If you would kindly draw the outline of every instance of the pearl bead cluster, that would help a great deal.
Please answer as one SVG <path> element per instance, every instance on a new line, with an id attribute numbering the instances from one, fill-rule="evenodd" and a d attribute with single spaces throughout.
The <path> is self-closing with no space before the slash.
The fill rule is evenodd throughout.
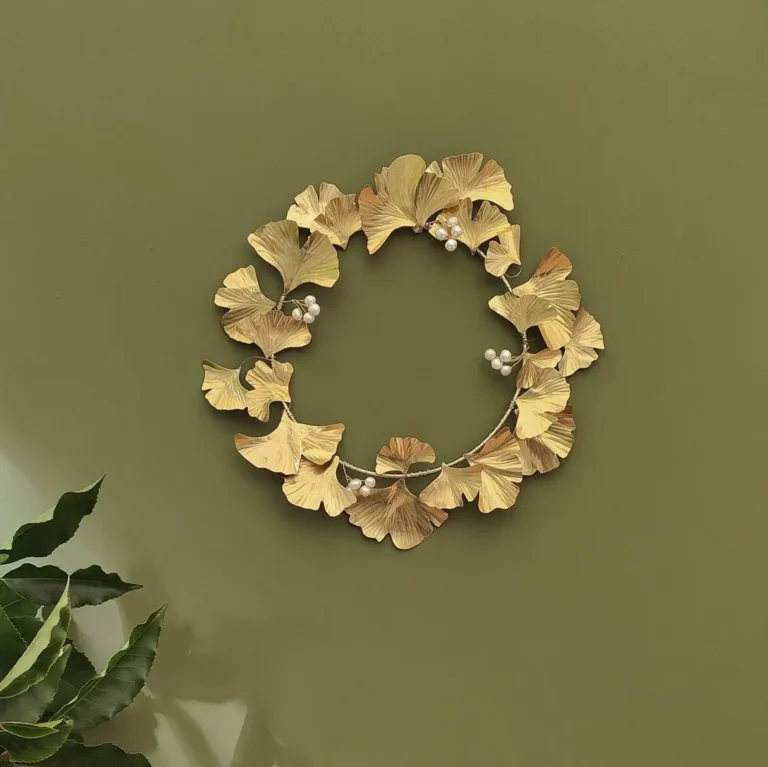
<path id="1" fill-rule="evenodd" d="M 448 228 L 441 226 L 435 231 L 435 235 L 438 240 L 444 241 L 446 250 L 451 252 L 456 250 L 458 243 L 455 238 L 461 235 L 463 231 L 456 216 L 452 216 L 447 219 L 446 224 Z"/>
<path id="2" fill-rule="evenodd" d="M 311 295 L 307 295 L 303 301 L 297 301 L 298 306 L 292 310 L 291 314 L 294 320 L 302 321 L 306 324 L 310 324 L 314 322 L 316 317 L 320 314 L 321 308 L 315 297 Z M 301 308 L 301 304 L 305 306 L 305 310 Z"/>
<path id="3" fill-rule="evenodd" d="M 484 358 L 490 362 L 492 368 L 500 372 L 504 377 L 508 376 L 512 373 L 513 369 L 509 363 L 513 361 L 513 355 L 509 350 L 503 349 L 497 357 L 495 349 L 489 348 L 484 353 Z"/>
<path id="4" fill-rule="evenodd" d="M 368 475 L 363 482 L 363 480 L 356 478 L 349 481 L 347 488 L 349 490 L 364 497 L 368 497 L 371 493 L 373 488 L 376 486 L 376 481 L 374 477 Z"/>

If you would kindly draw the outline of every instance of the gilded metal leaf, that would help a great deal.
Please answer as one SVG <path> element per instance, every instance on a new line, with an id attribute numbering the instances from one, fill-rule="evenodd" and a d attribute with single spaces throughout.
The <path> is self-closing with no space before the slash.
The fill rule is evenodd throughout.
<path id="1" fill-rule="evenodd" d="M 247 343 L 251 341 L 242 334 L 240 327 L 244 320 L 256 318 L 271 311 L 277 304 L 262 293 L 258 281 L 255 269 L 252 265 L 237 270 L 226 277 L 223 283 L 224 287 L 218 290 L 215 297 L 215 305 L 229 309 L 222 317 L 222 324 L 226 333 L 235 340 Z"/>
<path id="2" fill-rule="evenodd" d="M 518 483 L 522 481 L 522 466 L 519 455 L 519 445 L 509 428 L 504 427 L 484 445 L 479 453 L 465 455 L 471 467 L 481 467 L 481 482 L 478 507 L 481 512 L 488 513 L 494 510 L 510 508 L 515 502 L 519 493 Z"/>
<path id="3" fill-rule="evenodd" d="M 265 356 L 270 357 L 287 348 L 299 348 L 307 345 L 311 339 L 311 334 L 306 324 L 300 320 L 296 320 L 280 311 L 275 310 L 255 318 L 247 318 L 238 325 L 242 341 L 256 344 L 263 352 Z"/>
<path id="4" fill-rule="evenodd" d="M 214 408 L 222 410 L 233 410 L 244 409 L 247 404 L 247 391 L 240 381 L 240 373 L 239 368 L 231 369 L 206 360 L 203 364 L 204 374 L 204 380 L 201 389 L 206 392 L 205 397 Z"/>
<path id="5" fill-rule="evenodd" d="M 411 465 L 415 463 L 432 463 L 437 459 L 433 449 L 429 444 L 412 437 L 392 437 L 387 446 L 382 447 L 377 456 L 375 468 L 377 473 L 382 474 L 391 472 L 402 473 L 407 473 Z"/>
<path id="6" fill-rule="evenodd" d="M 275 360 L 271 366 L 263 361 L 258 361 L 255 366 L 246 375 L 246 381 L 254 388 L 246 393 L 246 401 L 249 414 L 263 421 L 267 421 L 269 417 L 269 410 L 271 402 L 290 402 L 289 384 L 293 371 L 293 366 L 289 363 L 285 363 Z"/>
<path id="7" fill-rule="evenodd" d="M 604 341 L 600 325 L 590 313 L 582 307 L 576 315 L 571 338 L 565 346 L 562 360 L 559 369 L 564 376 L 569 376 L 578 370 L 589 367 L 598 357 L 596 349 L 604 349 Z"/>
<path id="8" fill-rule="evenodd" d="M 344 431 L 344 424 L 334 424 L 326 426 L 307 425 L 295 422 L 284 412 L 278 427 L 270 434 L 260 437 L 252 437 L 241 434 L 236 435 L 235 442 L 238 452 L 256 467 L 287 475 L 295 475 L 298 471 L 302 455 L 313 463 L 320 465 L 327 463 L 333 458 Z"/>
<path id="9" fill-rule="evenodd" d="M 440 475 L 420 493 L 420 499 L 431 506 L 443 509 L 453 509 L 464 505 L 464 498 L 469 501 L 474 500 L 480 491 L 482 467 L 478 466 L 472 466 L 468 468 L 462 468 L 450 467 L 443 464 Z"/>
<path id="10" fill-rule="evenodd" d="M 530 388 L 535 382 L 540 370 L 548 368 L 555 368 L 561 360 L 562 354 L 560 350 L 551 350 L 547 348 L 537 353 L 530 353 L 523 355 L 521 367 L 516 380 L 517 386 L 524 388 Z"/>
<path id="11" fill-rule="evenodd" d="M 566 406 L 570 393 L 570 386 L 565 379 L 558 371 L 551 369 L 543 369 L 539 371 L 533 386 L 517 398 L 516 405 L 518 413 L 516 428 L 516 435 L 522 439 L 529 439 L 545 432 L 557 420 L 557 416 Z"/>
<path id="12" fill-rule="evenodd" d="M 504 275 L 512 265 L 521 265 L 520 250 L 521 227 L 514 223 L 509 230 L 498 234 L 499 242 L 493 241 L 489 243 L 485 260 L 486 271 L 497 277 Z"/>
<path id="13" fill-rule="evenodd" d="M 573 269 L 569 259 L 554 247 L 541 262 L 529 281 L 512 289 L 516 296 L 535 295 L 548 301 L 555 307 L 557 314 L 556 318 L 540 326 L 541 333 L 549 349 L 558 349 L 564 346 L 571 338 L 574 322 L 574 312 L 580 307 L 580 294 L 576 282 L 566 279 Z"/>
<path id="14" fill-rule="evenodd" d="M 339 458 L 334 456 L 331 461 L 324 465 L 318 465 L 305 459 L 301 459 L 297 473 L 286 478 L 283 484 L 283 491 L 287 499 L 294 505 L 305 509 L 318 510 L 322 504 L 327 514 L 332 517 L 338 516 L 342 511 L 355 503 L 357 499 L 356 495 L 338 481 L 337 473 L 339 465 Z"/>
<path id="15" fill-rule="evenodd" d="M 283 277 L 285 295 L 303 283 L 312 283 L 325 287 L 333 286 L 339 277 L 339 265 L 337 252 L 326 235 L 316 232 L 312 232 L 304 245 L 300 247 L 298 224 L 294 221 L 284 220 L 263 225 L 248 237 L 248 242 L 262 258 L 276 268 Z"/>
<path id="16" fill-rule="evenodd" d="M 437 230 L 441 228 L 451 229 L 447 224 L 447 220 L 451 217 L 456 216 L 463 232 L 454 238 L 468 246 L 473 254 L 485 242 L 510 230 L 511 225 L 505 215 L 494 205 L 488 202 L 483 202 L 474 217 L 472 202 L 469 198 L 464 198 L 456 205 L 442 211 L 430 227 L 430 233 L 437 238 Z"/>
<path id="17" fill-rule="evenodd" d="M 295 222 L 301 227 L 325 234 L 333 244 L 346 249 L 350 236 L 361 229 L 361 218 L 354 194 L 344 195 L 335 185 L 324 182 L 320 184 L 319 196 L 314 187 L 310 186 L 295 198 L 296 203 L 289 208 L 286 218 Z"/>
<path id="18" fill-rule="evenodd" d="M 430 216 L 442 209 L 456 203 L 458 195 L 450 181 L 433 173 L 426 173 L 426 164 L 422 158 L 416 155 L 400 156 L 375 176 L 376 193 L 369 187 L 365 187 L 360 194 L 359 203 L 363 229 L 367 238 L 368 253 L 375 253 L 395 229 L 403 227 L 423 227 Z"/>
<path id="19" fill-rule="evenodd" d="M 508 292 L 490 299 L 488 306 L 515 326 L 521 334 L 534 325 L 542 325 L 554 319 L 556 315 L 554 307 L 547 301 L 532 295 L 520 296 L 520 297 Z"/>
<path id="20" fill-rule="evenodd" d="M 409 491 L 402 478 L 388 488 L 375 490 L 367 497 L 359 498 L 348 512 L 351 523 L 361 528 L 364 535 L 380 542 L 389 534 L 394 545 L 400 549 L 409 549 L 419 544 L 448 518 L 448 514 L 443 510 L 427 505 Z"/>
<path id="21" fill-rule="evenodd" d="M 572 412 L 572 408 L 569 404 L 563 411 L 557 414 L 556 420 L 542 435 L 529 439 L 518 439 L 520 454 L 524 475 L 529 476 L 536 472 L 545 473 L 557 468 L 560 464 L 560 459 L 565 457 L 570 453 L 574 440 L 573 432 L 575 428 Z"/>
<path id="22" fill-rule="evenodd" d="M 507 210 L 511 210 L 514 206 L 510 183 L 506 180 L 503 168 L 491 159 L 482 167 L 483 155 L 477 152 L 444 158 L 442 166 L 442 175 L 449 179 L 458 191 L 460 198 L 468 198 L 473 201 L 480 200 L 486 200 L 494 203 Z M 437 163 L 431 163 L 429 171 L 437 174 L 441 173 Z"/>
<path id="23" fill-rule="evenodd" d="M 313 225 L 316 218 L 325 212 L 326 207 L 331 200 L 342 196 L 343 194 L 333 183 L 322 182 L 319 187 L 319 196 L 313 185 L 308 186 L 304 191 L 295 197 L 295 204 L 291 205 L 285 218 L 294 221 L 302 228 L 313 230 Z"/>

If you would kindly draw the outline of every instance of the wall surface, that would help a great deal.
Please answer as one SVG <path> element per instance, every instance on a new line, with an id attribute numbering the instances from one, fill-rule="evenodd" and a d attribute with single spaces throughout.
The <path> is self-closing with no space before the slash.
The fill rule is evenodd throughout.
<path id="1" fill-rule="evenodd" d="M 0 5 L 0 322 L 3 356 L 0 392 L 2 534 L 47 506 L 60 493 L 108 472 L 99 511 L 60 555 L 69 564 L 97 561 L 146 586 L 117 606 L 81 613 L 99 658 L 121 644 L 124 628 L 167 599 L 172 610 L 148 696 L 97 735 L 149 753 L 155 767 L 648 767 L 763 767 L 768 734 L 765 469 L 766 309 L 765 201 L 768 70 L 764 0 L 590 0 L 390 2 L 5 2 Z M 202 358 L 235 365 L 248 351 L 225 338 L 212 297 L 225 274 L 256 259 L 244 239 L 257 225 L 283 217 L 295 193 L 323 179 L 356 192 L 395 156 L 412 151 L 431 159 L 474 149 L 501 162 L 514 184 L 526 275 L 553 244 L 571 256 L 586 305 L 603 323 L 608 348 L 597 364 L 572 380 L 578 439 L 573 454 L 555 474 L 528 482 L 514 511 L 482 516 L 470 507 L 454 515 L 435 536 L 408 554 L 369 541 L 346 522 L 289 507 L 275 477 L 251 468 L 232 448 L 235 431 L 264 432 L 246 417 L 214 412 L 200 393 Z M 342 278 L 334 290 L 314 290 L 325 306 L 310 347 L 286 357 L 296 365 L 293 390 L 297 413 L 309 423 L 345 422 L 344 455 L 367 465 L 389 435 L 414 433 L 449 457 L 475 443 L 503 409 L 508 389 L 481 359 L 483 348 L 504 345 L 509 331 L 485 304 L 498 289 L 477 261 L 406 232 L 369 258 L 359 237 L 342 257 Z"/>

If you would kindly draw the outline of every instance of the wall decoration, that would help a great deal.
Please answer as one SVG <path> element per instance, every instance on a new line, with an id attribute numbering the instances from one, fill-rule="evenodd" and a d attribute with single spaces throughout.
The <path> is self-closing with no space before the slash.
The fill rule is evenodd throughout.
<path id="1" fill-rule="evenodd" d="M 235 436 L 236 449 L 251 465 L 284 475 L 283 493 L 293 505 L 337 516 L 343 514 L 368 537 L 380 542 L 388 536 L 396 547 L 407 550 L 419 544 L 447 519 L 449 511 L 474 500 L 483 514 L 514 506 L 523 477 L 554 470 L 572 449 L 575 429 L 568 376 L 591 365 L 604 345 L 600 324 L 582 305 L 578 284 L 570 278 L 572 263 L 556 248 L 546 254 L 528 281 L 513 287 L 509 270 L 520 265 L 520 226 L 510 222 L 504 212 L 513 209 L 512 190 L 503 170 L 493 159 L 483 164 L 483 155 L 475 152 L 428 164 L 416 154 L 399 157 L 375 176 L 375 188 L 365 187 L 357 199 L 328 183 L 306 188 L 289 208 L 285 220 L 264 224 L 247 238 L 256 253 L 281 273 L 284 288 L 276 301 L 262 293 L 255 268 L 251 264 L 226 276 L 214 302 L 226 310 L 221 320 L 226 333 L 236 341 L 257 346 L 263 353 L 231 369 L 206 361 L 202 388 L 209 403 L 219 410 L 247 410 L 251 416 L 266 422 L 273 401 L 283 405 L 279 425 L 265 437 Z M 296 420 L 290 393 L 293 366 L 276 358 L 282 350 L 306 346 L 311 340 L 310 326 L 321 317 L 321 305 L 313 295 L 295 296 L 296 289 L 308 283 L 331 288 L 339 278 L 338 248 L 345 249 L 351 236 L 362 229 L 370 254 L 380 251 L 393 231 L 404 227 L 431 235 L 453 253 L 461 244 L 481 260 L 487 272 L 501 280 L 505 291 L 489 300 L 489 308 L 507 320 L 521 336 L 520 353 L 486 348 L 483 358 L 505 381 L 517 370 L 507 409 L 485 438 L 462 455 L 434 467 L 413 469 L 437 461 L 433 447 L 414 437 L 394 437 L 379 452 L 373 468 L 356 466 L 337 455 L 345 425 L 309 425 Z M 407 480 L 419 477 L 435 477 L 418 496 L 409 491 Z M 310 232 L 302 245 L 300 229 Z"/>

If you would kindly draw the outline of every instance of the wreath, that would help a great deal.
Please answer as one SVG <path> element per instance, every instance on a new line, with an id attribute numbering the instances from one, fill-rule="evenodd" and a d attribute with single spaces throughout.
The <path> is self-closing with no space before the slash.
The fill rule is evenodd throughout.
<path id="1" fill-rule="evenodd" d="M 520 265 L 520 226 L 510 222 L 504 212 L 513 209 L 512 189 L 500 165 L 472 152 L 428 164 L 416 154 L 399 157 L 375 176 L 375 190 L 366 186 L 357 198 L 326 182 L 304 190 L 290 207 L 285 220 L 264 224 L 247 238 L 259 257 L 278 270 L 284 283 L 281 296 L 274 301 L 262 292 L 253 264 L 229 274 L 214 297 L 216 305 L 225 309 L 222 326 L 231 339 L 258 347 L 262 353 L 231 369 L 206 360 L 202 388 L 209 403 L 218 410 L 244 410 L 261 421 L 269 420 L 271 403 L 282 403 L 281 419 L 275 430 L 264 436 L 235 435 L 236 450 L 253 465 L 284 476 L 283 492 L 292 505 L 337 516 L 343 513 L 368 537 L 380 542 L 389 536 L 396 547 L 407 550 L 419 544 L 448 518 L 447 512 L 476 499 L 481 513 L 513 507 L 523 477 L 554 470 L 572 449 L 574 427 L 568 376 L 591 365 L 604 345 L 600 325 L 583 307 L 570 260 L 556 248 L 547 253 L 528 281 L 513 287 L 509 270 Z M 489 307 L 510 322 L 521 335 L 521 353 L 485 349 L 484 358 L 503 378 L 516 371 L 514 391 L 504 413 L 483 441 L 453 460 L 415 471 L 412 466 L 437 462 L 432 446 L 414 437 L 394 437 L 379 451 L 373 469 L 358 467 L 337 455 L 345 425 L 308 425 L 296 419 L 289 389 L 294 366 L 277 359 L 279 352 L 311 343 L 310 327 L 321 314 L 321 303 L 312 295 L 296 297 L 295 290 L 308 282 L 328 289 L 340 278 L 337 248 L 346 249 L 350 237 L 362 229 L 369 254 L 377 252 L 395 229 L 403 227 L 430 234 L 452 253 L 461 243 L 482 260 L 487 271 L 502 281 L 505 291 L 489 300 Z M 407 479 L 435 477 L 417 496 L 408 489 Z M 299 236 L 302 229 L 310 230 L 305 241 Z"/>

